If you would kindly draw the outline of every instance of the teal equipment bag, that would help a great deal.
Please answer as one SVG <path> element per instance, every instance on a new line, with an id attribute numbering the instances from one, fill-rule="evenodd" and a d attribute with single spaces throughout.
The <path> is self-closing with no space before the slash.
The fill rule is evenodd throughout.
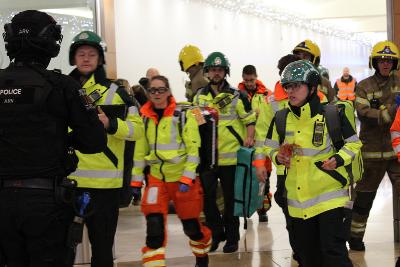
<path id="1" fill-rule="evenodd" d="M 256 168 L 252 165 L 255 149 L 253 148 L 241 147 L 237 154 L 237 163 L 235 177 L 235 184 L 234 207 L 234 216 L 238 216 L 246 218 L 250 218 L 253 214 L 258 208 L 262 207 L 263 203 L 264 195 L 264 188 L 260 188 L 258 180 L 256 176 Z M 245 222 L 245 230 L 246 228 L 246 219 Z M 265 185 L 262 182 L 261 185 Z"/>

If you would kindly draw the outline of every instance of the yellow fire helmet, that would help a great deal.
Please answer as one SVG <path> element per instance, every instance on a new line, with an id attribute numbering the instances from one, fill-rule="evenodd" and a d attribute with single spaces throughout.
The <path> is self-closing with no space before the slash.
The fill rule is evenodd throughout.
<path id="1" fill-rule="evenodd" d="M 190 67 L 199 63 L 204 63 L 204 58 L 200 50 L 197 46 L 191 45 L 185 45 L 181 50 L 179 54 L 179 63 L 181 67 L 181 70 L 186 72 Z"/>
<path id="2" fill-rule="evenodd" d="M 369 65 L 371 69 L 373 66 L 376 70 L 376 64 L 374 59 L 383 58 L 388 58 L 393 60 L 393 66 L 392 70 L 398 70 L 400 66 L 399 65 L 399 52 L 398 48 L 393 42 L 387 41 L 381 41 L 374 45 L 374 46 L 371 53 Z"/>
<path id="3" fill-rule="evenodd" d="M 311 61 L 315 66 L 318 66 L 320 62 L 320 60 L 321 54 L 320 49 L 317 44 L 308 39 L 305 40 L 296 45 L 292 52 L 294 54 L 296 54 L 296 51 L 304 51 L 310 53 L 312 56 L 313 57 Z"/>

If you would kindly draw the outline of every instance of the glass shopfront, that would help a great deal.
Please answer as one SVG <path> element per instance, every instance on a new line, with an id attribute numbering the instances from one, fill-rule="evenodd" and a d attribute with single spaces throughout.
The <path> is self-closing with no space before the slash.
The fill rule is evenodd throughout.
<path id="1" fill-rule="evenodd" d="M 18 0 L 0 0 L 0 15 L 1 33 L 4 33 L 4 24 L 9 23 L 14 15 L 21 11 L 31 9 L 37 10 L 45 12 L 54 17 L 54 18 L 62 27 L 63 39 L 60 54 L 50 62 L 49 69 L 61 69 L 63 73 L 68 74 L 72 68 L 69 64 L 69 47 L 74 36 L 80 32 L 86 30 L 96 31 L 96 0 L 38 0 L 34 1 Z M 4 68 L 8 66 L 9 62 L 4 46 L 3 38 L 0 38 L 0 68 Z"/>

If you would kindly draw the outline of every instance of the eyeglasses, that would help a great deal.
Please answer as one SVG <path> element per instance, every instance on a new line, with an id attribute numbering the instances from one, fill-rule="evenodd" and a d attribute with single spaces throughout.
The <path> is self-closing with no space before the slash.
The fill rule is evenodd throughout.
<path id="1" fill-rule="evenodd" d="M 299 91 L 299 90 L 302 86 L 303 85 L 305 84 L 301 82 L 292 82 L 294 83 L 290 83 L 284 86 L 285 93 L 286 92 L 291 91 L 295 92 Z"/>
<path id="2" fill-rule="evenodd" d="M 154 94 L 159 93 L 157 94 L 162 94 L 168 91 L 169 89 L 170 88 L 162 87 L 152 87 L 147 90 L 150 94 Z"/>

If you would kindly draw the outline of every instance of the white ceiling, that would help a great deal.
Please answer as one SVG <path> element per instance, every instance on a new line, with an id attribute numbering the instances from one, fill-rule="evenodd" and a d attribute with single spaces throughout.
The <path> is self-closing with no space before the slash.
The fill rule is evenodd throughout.
<path id="1" fill-rule="evenodd" d="M 281 10 L 286 10 L 294 14 L 298 14 L 303 17 L 315 20 L 324 23 L 328 23 L 339 29 L 350 32 L 364 32 L 386 33 L 387 29 L 386 8 L 386 0 L 278 0 L 257 0 L 262 4 Z"/>

